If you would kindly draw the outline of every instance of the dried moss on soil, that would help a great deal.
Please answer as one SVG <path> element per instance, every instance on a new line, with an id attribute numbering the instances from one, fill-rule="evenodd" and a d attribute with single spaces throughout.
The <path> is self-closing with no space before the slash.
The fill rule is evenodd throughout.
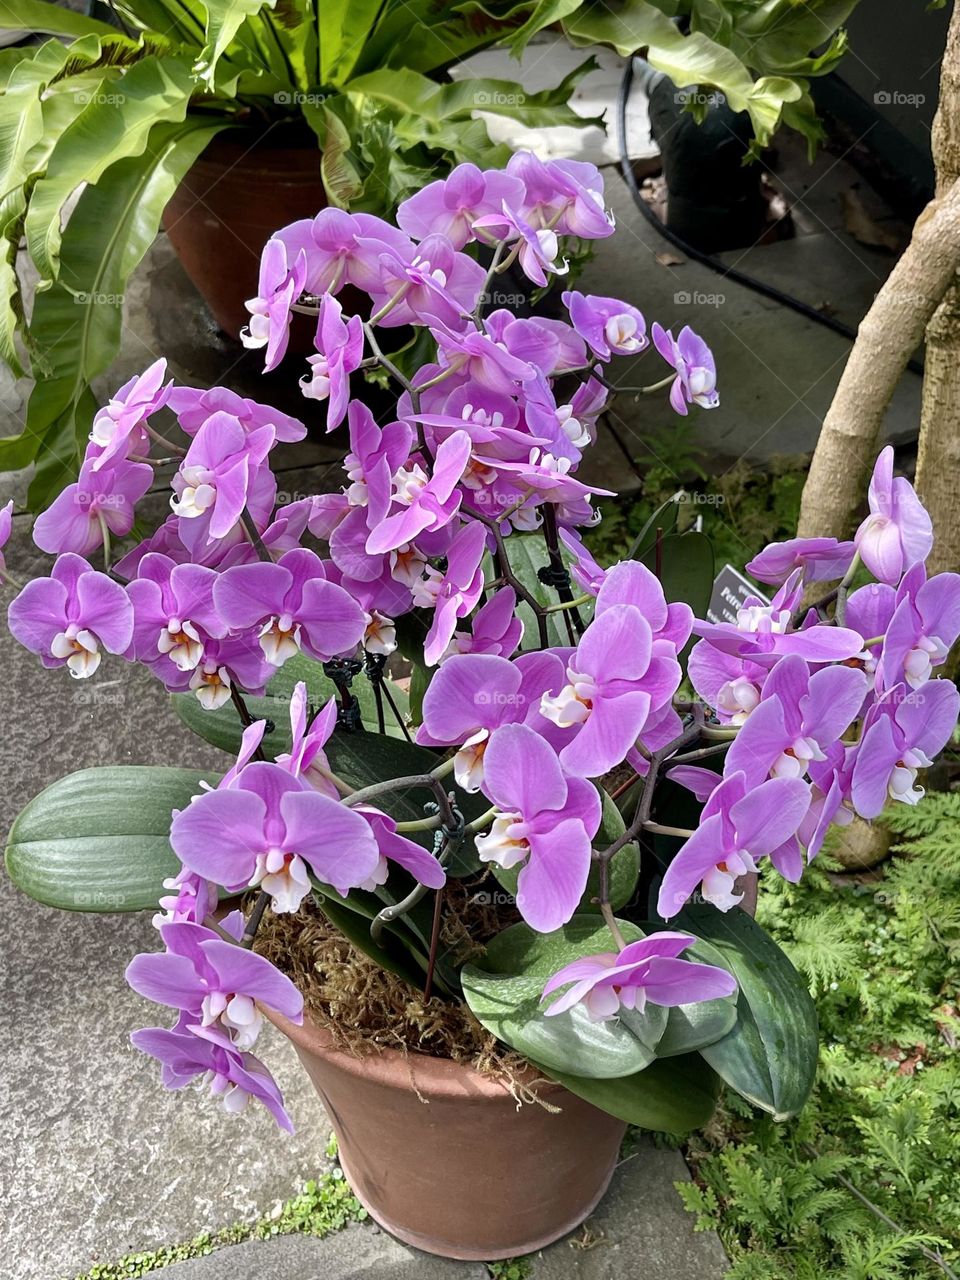
<path id="1" fill-rule="evenodd" d="M 505 1048 L 476 1019 L 465 1004 L 435 996 L 425 1001 L 423 994 L 358 950 L 328 921 L 318 906 L 307 900 L 294 915 L 265 915 L 254 948 L 273 962 L 303 992 L 306 1016 L 330 1033 L 337 1048 L 358 1056 L 389 1049 L 446 1058 L 488 1075 L 502 1076 L 514 1090 L 527 1094 L 528 1065 L 522 1056 Z M 459 911 L 448 912 L 442 937 L 443 945 L 466 958 L 476 959 L 483 952 L 482 938 L 495 932 L 503 923 L 484 918 L 490 908 L 472 907 L 477 917 L 468 919 Z"/>

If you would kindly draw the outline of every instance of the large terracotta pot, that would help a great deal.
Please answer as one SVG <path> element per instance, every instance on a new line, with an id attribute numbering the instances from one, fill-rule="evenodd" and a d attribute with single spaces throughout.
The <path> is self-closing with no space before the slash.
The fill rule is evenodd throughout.
<path id="1" fill-rule="evenodd" d="M 610 1182 L 626 1125 L 555 1084 L 537 1087 L 539 1094 L 557 1113 L 536 1104 L 518 1105 L 504 1084 L 448 1060 L 390 1050 L 358 1057 L 334 1050 L 330 1034 L 306 1021 L 301 1028 L 272 1013 L 270 1018 L 291 1040 L 320 1095 L 336 1134 L 343 1171 L 359 1200 L 378 1223 L 398 1239 L 428 1252 L 460 1260 L 494 1260 L 525 1254 L 546 1246 L 578 1226 L 594 1209 Z"/>
<path id="2" fill-rule="evenodd" d="M 317 145 L 301 145 L 302 140 L 269 133 L 264 136 L 231 135 L 216 137 L 193 165 L 166 206 L 162 219 L 164 228 L 186 272 L 206 302 L 221 329 L 236 339 L 249 318 L 244 302 L 256 295 L 261 249 L 272 233 L 292 221 L 313 216 L 327 204 L 320 177 L 320 152 Z"/>

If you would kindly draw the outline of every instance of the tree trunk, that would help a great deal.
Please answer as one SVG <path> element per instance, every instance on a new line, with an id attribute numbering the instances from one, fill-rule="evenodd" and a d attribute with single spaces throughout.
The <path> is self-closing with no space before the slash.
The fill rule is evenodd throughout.
<path id="1" fill-rule="evenodd" d="M 941 199 L 935 200 L 923 211 L 914 228 L 911 241 L 862 322 L 833 400 L 825 418 L 803 493 L 798 533 L 801 537 L 822 536 L 849 537 L 876 452 L 882 420 L 896 386 L 935 311 L 952 282 L 960 262 L 960 182 L 953 183 Z"/>
<path id="2" fill-rule="evenodd" d="M 928 563 L 931 572 L 960 569 L 960 504 L 957 491 L 960 480 L 960 289 L 955 279 L 927 328 L 925 366 L 916 486 L 931 515 L 935 533 L 934 547 Z M 932 146 L 937 178 L 937 198 L 941 198 L 960 178 L 960 5 L 955 5 L 949 28 L 941 78 L 938 108 L 932 132 Z"/>

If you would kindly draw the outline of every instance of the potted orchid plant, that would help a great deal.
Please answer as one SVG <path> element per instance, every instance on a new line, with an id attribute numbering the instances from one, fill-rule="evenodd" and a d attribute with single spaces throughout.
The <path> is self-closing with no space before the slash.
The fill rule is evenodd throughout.
<path id="1" fill-rule="evenodd" d="M 567 320 L 522 317 L 487 305 L 498 273 L 516 264 L 538 287 L 564 272 L 563 241 L 612 235 L 600 174 L 591 165 L 515 155 L 504 170 L 453 172 L 400 204 L 395 225 L 330 209 L 281 231 L 266 245 L 247 338 L 279 364 L 295 309 L 317 315 L 316 347 L 301 381 L 307 399 L 350 428 L 343 489 L 277 504 L 270 449 L 305 434 L 302 423 L 224 391 L 171 386 L 160 360 L 97 414 L 80 476 L 35 523 L 35 542 L 56 557 L 50 576 L 27 582 L 8 608 L 11 632 L 47 666 L 91 679 L 107 653 L 147 666 L 170 691 L 183 722 L 226 752 L 223 774 L 172 766 L 84 769 L 29 801 L 10 832 L 6 864 L 24 892 L 63 909 L 154 909 L 162 950 L 131 961 L 128 982 L 176 1018 L 132 1035 L 174 1089 L 200 1078 L 232 1113 L 255 1099 L 290 1128 L 278 1086 L 252 1050 L 265 1016 L 291 1038 L 330 1111 L 347 1177 L 374 1217 L 403 1239 L 450 1257 L 495 1258 L 535 1249 L 577 1225 L 603 1195 L 626 1123 L 679 1133 L 707 1122 L 721 1083 L 780 1120 L 800 1111 L 815 1077 L 818 1023 L 805 982 L 748 911 L 758 873 L 798 879 L 832 826 L 923 796 L 916 779 L 951 736 L 960 695 L 937 671 L 960 632 L 960 576 L 925 577 L 931 521 L 886 449 L 876 463 L 868 515 L 851 543 L 816 538 L 771 545 L 746 567 L 775 597 L 747 599 L 733 622 L 704 620 L 714 567 L 704 536 L 676 531 L 676 506 L 660 510 L 621 564 L 597 565 L 580 535 L 596 522 L 592 489 L 575 472 L 618 385 L 613 361 L 645 350 L 667 363 L 653 377 L 678 413 L 718 405 L 713 357 L 699 335 L 648 326 L 633 301 L 564 292 Z M 306 930 L 328 947 L 324 990 L 345 983 L 357 963 L 387 982 L 398 1022 L 363 1040 L 369 1011 L 355 1002 L 349 1026 L 314 989 L 316 963 L 292 963 Z M 151 537 L 113 552 L 132 530 L 134 509 L 162 465 L 173 465 L 171 512 Z M 422 357 L 410 376 L 382 353 L 383 330 L 413 325 Z M 368 373 L 394 386 L 395 414 L 378 424 L 361 398 Z M 446 1018 L 485 1052 L 443 1054 L 428 1029 Z M 348 285 L 369 301 L 347 316 L 336 295 Z M 182 447 L 160 423 L 172 411 L 188 441 Z"/>

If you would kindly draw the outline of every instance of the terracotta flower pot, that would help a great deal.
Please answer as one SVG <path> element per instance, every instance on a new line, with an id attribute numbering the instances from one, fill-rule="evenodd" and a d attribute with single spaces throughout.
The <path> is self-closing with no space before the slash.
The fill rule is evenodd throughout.
<path id="1" fill-rule="evenodd" d="M 539 1087 L 540 1096 L 559 1112 L 534 1104 L 519 1107 L 503 1083 L 448 1060 L 388 1050 L 359 1058 L 336 1050 L 328 1033 L 306 1021 L 301 1028 L 272 1013 L 271 1020 L 291 1039 L 322 1100 L 337 1137 L 342 1168 L 358 1199 L 381 1226 L 404 1242 L 431 1253 L 461 1260 L 495 1260 L 537 1251 L 577 1227 L 598 1204 L 611 1179 L 626 1125 L 555 1084 Z"/>
<path id="2" fill-rule="evenodd" d="M 236 339 L 249 318 L 244 302 L 256 294 L 262 246 L 276 230 L 295 220 L 312 217 L 327 204 L 320 177 L 320 152 L 316 144 L 271 133 L 260 137 L 221 135 L 213 140 L 188 172 L 164 210 L 162 224 L 182 264 L 222 330 Z"/>

